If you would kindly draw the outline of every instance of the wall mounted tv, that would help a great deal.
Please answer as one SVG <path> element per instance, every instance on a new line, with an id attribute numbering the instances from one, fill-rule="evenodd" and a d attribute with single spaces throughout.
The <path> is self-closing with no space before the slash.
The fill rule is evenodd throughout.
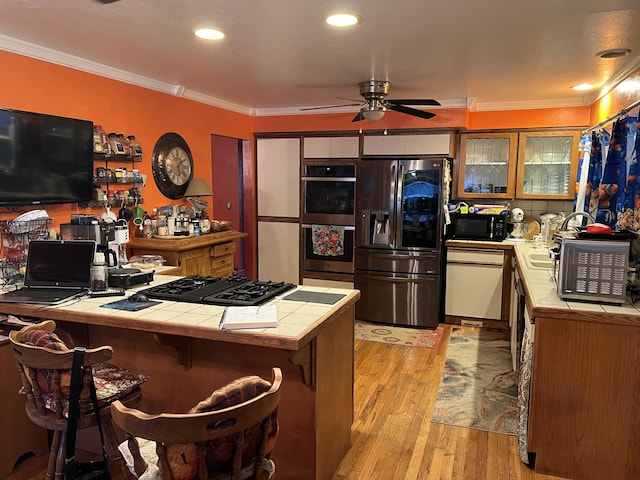
<path id="1" fill-rule="evenodd" d="M 91 121 L 0 108 L 0 206 L 77 203 L 87 202 L 92 199 L 93 161 L 93 125 Z"/>

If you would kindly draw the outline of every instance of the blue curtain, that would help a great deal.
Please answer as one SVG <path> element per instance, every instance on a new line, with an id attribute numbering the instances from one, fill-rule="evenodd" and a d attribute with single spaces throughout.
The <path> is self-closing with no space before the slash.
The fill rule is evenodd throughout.
<path id="1" fill-rule="evenodd" d="M 638 175 L 640 171 L 637 154 L 640 150 L 640 139 L 637 116 L 627 116 L 614 121 L 610 133 L 605 130 L 595 131 L 581 139 L 581 155 L 578 173 L 575 206 L 575 211 L 587 211 L 593 215 L 597 222 L 608 225 L 617 230 L 627 229 L 635 231 L 640 231 L 640 185 Z M 585 181 L 583 168 L 588 168 Z"/>

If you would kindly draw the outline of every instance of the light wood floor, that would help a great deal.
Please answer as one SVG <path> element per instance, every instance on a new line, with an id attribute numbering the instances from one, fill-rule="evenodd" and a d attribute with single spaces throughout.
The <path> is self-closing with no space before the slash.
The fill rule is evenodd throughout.
<path id="1" fill-rule="evenodd" d="M 356 340 L 355 353 L 355 411 L 352 438 L 352 447 L 342 462 L 333 480 L 416 480 L 420 479 L 459 480 L 562 480 L 558 477 L 536 474 L 519 460 L 517 437 L 437 424 L 430 421 L 441 374 L 451 326 L 444 324 L 445 336 L 437 350 Z M 26 460 L 8 480 L 43 480 L 46 467 L 46 456 Z"/>
<path id="2" fill-rule="evenodd" d="M 470 480 L 553 480 L 560 478 L 535 473 L 519 460 L 517 437 L 439 424 L 430 421 L 444 362 L 451 326 L 443 325 L 446 334 L 437 350 L 357 340 L 355 348 L 355 417 L 352 432 L 352 446 L 335 475 L 334 480 L 358 479 L 367 480 L 461 479 Z"/>

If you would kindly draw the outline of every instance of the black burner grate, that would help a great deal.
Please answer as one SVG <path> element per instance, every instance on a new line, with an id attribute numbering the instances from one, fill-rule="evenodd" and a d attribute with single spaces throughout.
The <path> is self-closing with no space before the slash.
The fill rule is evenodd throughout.
<path id="1" fill-rule="evenodd" d="M 189 276 L 171 282 L 146 289 L 142 291 L 147 297 L 155 299 L 221 305 L 253 306 L 262 304 L 270 299 L 295 287 L 293 284 L 282 282 L 260 281 L 254 281 L 241 276 L 237 276 L 225 278 L 202 276 Z"/>

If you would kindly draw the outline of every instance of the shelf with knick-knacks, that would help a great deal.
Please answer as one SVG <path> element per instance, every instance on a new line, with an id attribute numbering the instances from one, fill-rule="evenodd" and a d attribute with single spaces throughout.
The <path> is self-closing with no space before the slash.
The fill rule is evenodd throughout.
<path id="1" fill-rule="evenodd" d="M 100 125 L 94 125 L 93 146 L 93 155 L 95 170 L 93 181 L 94 189 L 93 200 L 89 203 L 89 207 L 100 207 L 111 206 L 115 207 L 136 205 L 143 203 L 141 188 L 144 184 L 144 176 L 134 167 L 136 163 L 142 162 L 142 149 L 140 143 L 136 140 L 134 135 L 125 136 L 114 132 L 107 134 Z"/>

